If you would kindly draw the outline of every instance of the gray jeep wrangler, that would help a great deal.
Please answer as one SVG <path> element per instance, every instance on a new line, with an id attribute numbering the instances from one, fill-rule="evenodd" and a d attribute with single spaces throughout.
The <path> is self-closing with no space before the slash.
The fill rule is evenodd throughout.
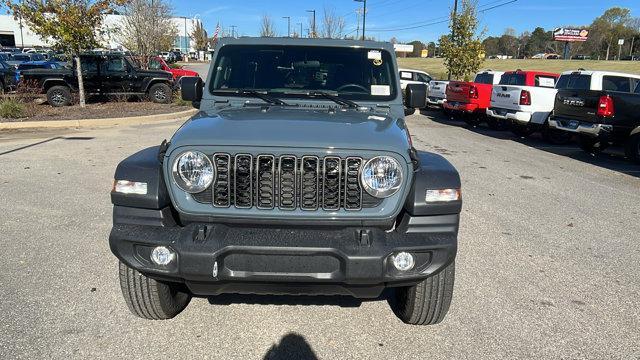
<path id="1" fill-rule="evenodd" d="M 119 163 L 111 198 L 114 207 L 110 246 L 119 261 L 120 284 L 127 305 L 135 315 L 148 319 L 169 319 L 181 312 L 193 296 L 213 296 L 224 293 L 318 295 L 348 295 L 360 298 L 387 299 L 397 317 L 409 324 L 437 324 L 446 316 L 452 297 L 461 199 L 459 175 L 452 165 L 439 155 L 415 150 L 404 119 L 404 107 L 425 108 L 425 85 L 408 85 L 404 105 L 392 44 L 364 41 L 305 39 L 247 38 L 221 40 L 216 48 L 205 86 L 199 78 L 183 78 L 183 97 L 199 105 L 200 112 L 182 125 L 168 142 L 140 151 Z"/>

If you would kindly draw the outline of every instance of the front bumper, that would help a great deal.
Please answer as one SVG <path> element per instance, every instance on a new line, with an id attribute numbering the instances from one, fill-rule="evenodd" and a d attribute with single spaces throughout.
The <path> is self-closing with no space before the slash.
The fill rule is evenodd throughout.
<path id="1" fill-rule="evenodd" d="M 455 259 L 459 214 L 415 217 L 405 214 L 394 230 L 387 232 L 379 228 L 350 226 L 292 227 L 261 225 L 236 225 L 217 223 L 194 223 L 185 227 L 115 223 L 109 238 L 112 251 L 122 262 L 148 276 L 161 280 L 184 283 L 195 295 L 215 295 L 223 293 L 237 293 L 350 295 L 358 297 L 378 297 L 385 287 L 411 285 L 417 283 L 441 270 Z M 153 248 L 160 245 L 168 247 L 176 253 L 174 261 L 166 266 L 155 265 L 149 258 Z M 400 251 L 406 251 L 415 256 L 416 264 L 413 269 L 402 273 L 393 267 L 391 256 Z"/>
<path id="2" fill-rule="evenodd" d="M 449 101 L 442 105 L 447 110 L 460 112 L 467 113 L 472 113 L 480 110 L 478 104 L 471 103 L 453 102 L 449 102 Z"/>
<path id="3" fill-rule="evenodd" d="M 569 132 L 577 133 L 594 137 L 608 136 L 613 132 L 613 125 L 592 123 L 576 120 L 554 116 L 549 119 L 549 127 L 552 128 Z"/>
<path id="4" fill-rule="evenodd" d="M 486 114 L 491 117 L 499 119 L 506 120 L 516 123 L 526 125 L 530 123 L 532 119 L 532 114 L 529 112 L 524 112 L 508 109 L 494 108 L 490 108 L 486 110 Z"/>

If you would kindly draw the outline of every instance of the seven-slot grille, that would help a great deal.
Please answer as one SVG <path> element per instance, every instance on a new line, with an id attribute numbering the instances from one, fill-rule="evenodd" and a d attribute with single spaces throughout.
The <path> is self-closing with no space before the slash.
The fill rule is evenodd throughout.
<path id="1" fill-rule="evenodd" d="M 380 203 L 375 199 L 369 199 L 369 195 L 363 192 L 359 179 L 361 170 L 365 162 L 362 158 L 329 156 L 324 157 L 283 155 L 278 157 L 273 155 L 263 155 L 215 153 L 212 157 L 212 162 L 216 169 L 214 183 L 202 193 L 192 195 L 197 202 L 211 203 L 216 207 L 226 207 L 291 210 L 299 209 L 336 211 L 341 209 L 355 211 L 367 207 L 375 207 Z"/>

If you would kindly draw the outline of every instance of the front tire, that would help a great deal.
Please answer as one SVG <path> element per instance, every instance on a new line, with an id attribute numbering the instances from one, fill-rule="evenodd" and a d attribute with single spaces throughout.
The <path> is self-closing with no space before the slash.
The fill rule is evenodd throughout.
<path id="1" fill-rule="evenodd" d="M 47 100 L 50 105 L 54 107 L 60 107 L 69 106 L 71 103 L 71 90 L 68 86 L 63 86 L 57 85 L 59 86 L 53 86 L 47 90 Z"/>
<path id="2" fill-rule="evenodd" d="M 153 102 L 156 103 L 169 104 L 172 100 L 172 91 L 170 86 L 165 83 L 158 83 L 153 85 L 149 88 L 148 95 L 149 99 Z"/>
<path id="3" fill-rule="evenodd" d="M 179 290 L 177 285 L 172 285 L 155 280 L 150 278 L 120 262 L 119 265 L 119 276 L 121 288 L 125 301 L 128 307 L 133 314 L 144 319 L 155 320 L 161 320 L 170 319 L 174 317 L 186 308 L 191 299 L 191 294 Z"/>
<path id="4" fill-rule="evenodd" d="M 636 163 L 640 163 L 640 133 L 631 136 L 627 141 L 625 145 L 625 154 L 628 159 Z"/>
<path id="5" fill-rule="evenodd" d="M 390 300 L 391 307 L 397 317 L 407 324 L 418 325 L 432 325 L 440 323 L 448 312 L 452 299 L 455 275 L 455 262 L 453 262 L 437 274 L 430 277 L 414 286 L 395 289 L 395 297 Z"/>

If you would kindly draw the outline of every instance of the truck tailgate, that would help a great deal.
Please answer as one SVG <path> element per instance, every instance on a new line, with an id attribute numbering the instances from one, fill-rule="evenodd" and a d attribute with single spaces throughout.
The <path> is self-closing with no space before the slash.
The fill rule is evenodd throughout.
<path id="1" fill-rule="evenodd" d="M 442 98 L 446 98 L 446 94 L 445 93 L 447 85 L 447 82 L 443 81 L 436 81 L 432 80 L 429 85 L 429 92 L 428 96 L 431 97 Z"/>
<path id="2" fill-rule="evenodd" d="M 593 123 L 599 122 L 599 119 L 597 115 L 597 109 L 600 97 L 605 94 L 601 91 L 587 90 L 573 90 L 567 89 L 565 90 L 559 90 L 556 97 L 554 108 L 554 115 L 560 117 L 575 120 Z"/>
<path id="3" fill-rule="evenodd" d="M 494 85 L 493 88 L 491 98 L 491 107 L 506 109 L 517 110 L 521 109 L 520 102 L 520 97 L 523 86 L 503 85 Z"/>
<path id="4" fill-rule="evenodd" d="M 469 103 L 470 101 L 469 94 L 469 90 L 472 85 L 468 82 L 451 81 L 448 86 L 447 99 L 448 102 L 454 102 Z"/>

